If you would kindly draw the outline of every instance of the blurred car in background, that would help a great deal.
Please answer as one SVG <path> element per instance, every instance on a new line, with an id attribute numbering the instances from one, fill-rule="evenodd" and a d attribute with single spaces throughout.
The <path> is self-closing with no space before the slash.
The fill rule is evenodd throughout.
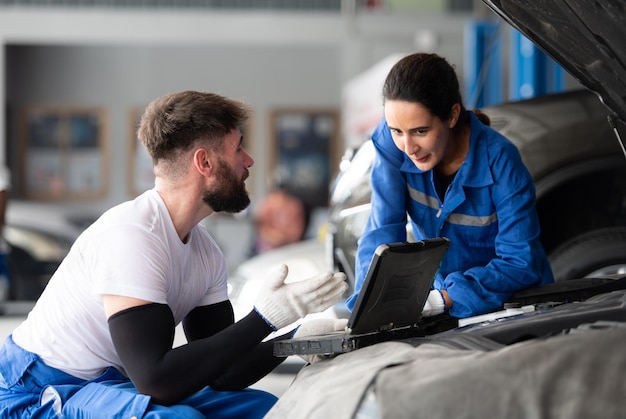
<path id="1" fill-rule="evenodd" d="M 10 275 L 10 300 L 36 300 L 80 233 L 95 220 L 94 216 L 78 212 L 70 208 L 64 208 L 43 204 L 11 200 L 7 206 L 6 223 L 4 230 L 4 237 L 9 246 L 8 267 Z"/>

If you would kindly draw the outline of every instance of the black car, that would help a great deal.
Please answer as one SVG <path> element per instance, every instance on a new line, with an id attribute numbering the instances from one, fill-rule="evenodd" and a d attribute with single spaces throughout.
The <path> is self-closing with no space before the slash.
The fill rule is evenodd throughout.
<path id="1" fill-rule="evenodd" d="M 518 292 L 500 311 L 461 321 L 443 316 L 423 323 L 424 336 L 397 341 L 380 343 L 337 356 L 323 359 L 303 368 L 266 417 L 271 418 L 537 418 L 625 418 L 626 320 L 626 247 L 624 222 L 626 150 L 620 138 L 626 119 L 626 50 L 621 41 L 626 38 L 626 2 L 611 0 L 597 3 L 585 0 L 542 1 L 514 0 L 484 0 L 486 4 L 551 56 L 589 90 L 505 105 L 490 111 L 495 125 L 506 133 L 522 149 L 526 161 L 537 182 L 544 243 L 549 251 L 558 282 Z M 351 216 L 366 218 L 369 194 L 366 186 L 353 195 L 347 188 L 337 190 L 350 205 L 338 210 L 334 220 L 347 220 Z M 333 258 L 349 260 L 353 255 L 340 251 L 355 248 L 347 242 L 361 234 L 356 222 L 347 225 L 353 232 L 335 223 Z M 517 122 L 527 126 L 527 136 L 512 135 Z M 560 191 L 548 201 L 551 191 Z"/>

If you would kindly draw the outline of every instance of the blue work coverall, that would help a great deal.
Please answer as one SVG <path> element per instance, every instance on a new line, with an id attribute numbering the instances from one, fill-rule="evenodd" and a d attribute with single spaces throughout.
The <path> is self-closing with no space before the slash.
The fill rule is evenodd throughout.
<path id="1" fill-rule="evenodd" d="M 500 308 L 514 292 L 531 286 L 553 282 L 553 276 L 547 257 L 539 240 L 540 228 L 535 206 L 534 181 L 525 166 L 515 145 L 496 131 L 485 125 L 471 112 L 467 111 L 471 121 L 470 147 L 466 158 L 446 192 L 443 203 L 436 192 L 433 170 L 425 172 L 419 170 L 404 152 L 395 146 L 384 117 L 371 137 L 376 150 L 371 177 L 372 188 L 371 213 L 363 235 L 359 241 L 355 271 L 356 275 L 355 293 L 347 300 L 347 307 L 352 310 L 373 254 L 379 244 L 407 241 L 406 223 L 408 214 L 416 240 L 446 236 L 452 242 L 435 279 L 434 288 L 447 291 L 454 304 L 448 312 L 453 317 L 462 318 L 480 314 Z"/>
<path id="2" fill-rule="evenodd" d="M 152 403 L 150 397 L 139 393 L 130 380 L 113 367 L 108 368 L 99 376 L 91 380 L 85 380 L 72 376 L 45 364 L 39 356 L 23 349 L 13 342 L 10 334 L 0 348 L 0 418 L 5 419 L 31 418 L 44 419 L 60 418 L 75 419 L 91 419 L 95 418 L 110 419 L 199 419 L 254 418 L 263 416 L 273 406 L 277 399 L 274 395 L 257 389 L 247 389 L 240 391 L 217 391 L 207 386 L 176 405 L 170 406 L 163 406 Z"/>

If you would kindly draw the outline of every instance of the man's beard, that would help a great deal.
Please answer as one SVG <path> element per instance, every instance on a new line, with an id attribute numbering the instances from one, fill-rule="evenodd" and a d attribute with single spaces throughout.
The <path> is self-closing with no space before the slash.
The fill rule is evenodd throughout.
<path id="1" fill-rule="evenodd" d="M 248 207 L 250 203 L 250 199 L 244 183 L 246 176 L 242 179 L 238 179 L 228 165 L 221 159 L 218 162 L 218 176 L 220 187 L 214 190 L 209 190 L 205 191 L 203 199 L 205 203 L 215 211 L 220 212 L 236 213 L 241 211 Z"/>

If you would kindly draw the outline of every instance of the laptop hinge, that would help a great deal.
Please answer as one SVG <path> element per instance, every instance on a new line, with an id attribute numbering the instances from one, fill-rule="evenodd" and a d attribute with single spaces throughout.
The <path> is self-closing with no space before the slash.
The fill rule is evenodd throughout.
<path id="1" fill-rule="evenodd" d="M 380 332 L 391 330 L 394 328 L 394 323 L 389 323 L 389 324 L 381 326 L 378 329 L 378 331 L 382 331 Z"/>

